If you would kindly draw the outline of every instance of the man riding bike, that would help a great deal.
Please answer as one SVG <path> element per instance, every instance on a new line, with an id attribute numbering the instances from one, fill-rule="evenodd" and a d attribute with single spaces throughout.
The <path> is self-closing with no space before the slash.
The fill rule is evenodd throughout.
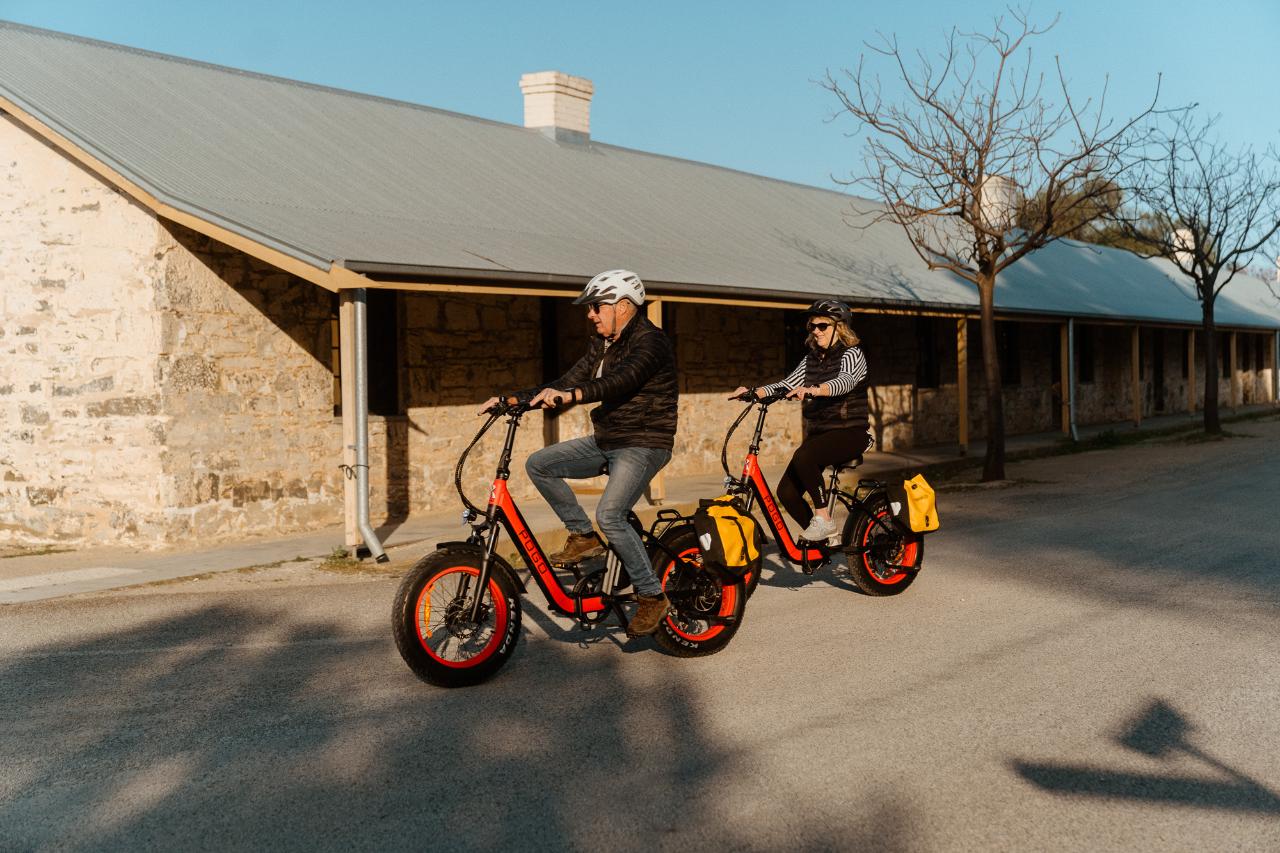
<path id="1" fill-rule="evenodd" d="M 870 434 L 867 398 L 867 363 L 852 327 L 852 312 L 846 304 L 836 299 L 820 299 L 811 304 L 806 312 L 808 354 L 785 380 L 756 389 L 757 398 L 786 391 L 787 397 L 802 400 L 804 435 L 777 487 L 777 497 L 789 514 L 804 528 L 800 539 L 812 542 L 827 540 L 838 532 L 827 506 L 827 495 L 822 473 L 826 466 L 848 463 L 868 450 L 874 442 Z M 734 400 L 749 390 L 740 386 L 729 398 Z M 804 499 L 806 494 L 813 505 L 811 509 Z"/>
<path id="2" fill-rule="evenodd" d="M 608 481 L 595 513 L 597 522 L 632 580 L 639 606 L 626 631 L 633 637 L 654 633 L 670 606 L 638 533 L 628 524 L 628 515 L 654 475 L 670 461 L 677 421 L 677 381 L 672 341 L 640 311 L 645 299 L 643 282 L 634 272 L 612 269 L 593 277 L 573 304 L 585 305 L 595 331 L 586 354 L 561 377 L 541 388 L 517 392 L 516 397 L 549 408 L 596 402 L 602 403 L 591 413 L 595 434 L 566 441 L 535 451 L 526 462 L 526 472 L 568 530 L 566 546 L 549 557 L 554 564 L 572 563 L 604 553 L 604 545 L 565 479 L 582 479 L 600 475 L 607 467 Z M 485 403 L 482 411 L 496 403 L 496 397 Z"/>

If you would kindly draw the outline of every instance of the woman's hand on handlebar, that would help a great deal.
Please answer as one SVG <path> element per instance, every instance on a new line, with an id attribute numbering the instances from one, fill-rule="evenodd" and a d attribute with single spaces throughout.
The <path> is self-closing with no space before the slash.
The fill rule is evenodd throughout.
<path id="1" fill-rule="evenodd" d="M 760 389 L 754 388 L 748 388 L 745 386 L 740 386 L 726 399 L 733 400 L 747 401 L 752 397 L 758 398 L 761 396 Z"/>
<path id="2" fill-rule="evenodd" d="M 493 396 L 484 402 L 477 414 L 481 416 L 494 413 L 493 412 L 500 402 L 504 400 L 504 398 L 499 396 Z"/>
<path id="3" fill-rule="evenodd" d="M 786 394 L 786 399 L 797 399 L 803 402 L 806 398 L 818 396 L 817 392 L 820 390 L 820 386 L 802 386 L 797 387 Z"/>

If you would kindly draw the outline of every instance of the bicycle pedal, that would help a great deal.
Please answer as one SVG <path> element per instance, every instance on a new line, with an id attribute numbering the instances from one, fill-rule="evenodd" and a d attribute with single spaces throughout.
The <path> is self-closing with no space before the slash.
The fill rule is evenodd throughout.
<path id="1" fill-rule="evenodd" d="M 550 563 L 551 567 L 555 570 L 567 571 L 571 572 L 576 580 L 580 580 L 583 576 L 580 567 L 580 562 L 566 562 L 564 563 Z"/>

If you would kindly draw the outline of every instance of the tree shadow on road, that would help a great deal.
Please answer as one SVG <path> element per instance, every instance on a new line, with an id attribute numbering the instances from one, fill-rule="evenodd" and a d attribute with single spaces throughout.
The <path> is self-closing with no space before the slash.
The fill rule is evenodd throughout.
<path id="1" fill-rule="evenodd" d="M 1180 776 L 1176 770 L 1156 773 L 1141 773 L 1092 765 L 1048 763 L 1017 760 L 1010 763 L 1016 773 L 1042 790 L 1059 795 L 1157 803 L 1249 813 L 1280 814 L 1280 796 L 1258 781 L 1222 762 L 1193 744 L 1190 738 L 1195 726 L 1164 700 L 1154 700 L 1113 739 L 1128 750 L 1153 759 L 1170 762 L 1178 758 L 1189 758 L 1208 770 Z"/>
<path id="2" fill-rule="evenodd" d="M 219 605 L 157 618 L 123 629 L 89 630 L 86 625 L 110 623 L 111 602 L 85 602 L 70 609 L 67 640 L 11 655 L 0 673 L 4 759 L 0 773 L 0 847 L 7 849 L 268 849 L 277 850 L 380 849 L 444 850 L 757 849 L 767 846 L 758 834 L 761 813 L 791 825 L 795 850 L 912 848 L 908 818 L 892 803 L 854 804 L 839 824 L 811 824 L 789 804 L 761 802 L 759 768 L 748 756 L 750 732 L 717 735 L 702 717 L 695 683 L 698 661 L 669 660 L 670 667 L 628 669 L 629 658 L 544 640 L 523 643 L 508 667 L 484 686 L 451 692 L 422 685 L 403 666 L 388 635 L 357 635 L 337 624 L 224 598 Z"/>

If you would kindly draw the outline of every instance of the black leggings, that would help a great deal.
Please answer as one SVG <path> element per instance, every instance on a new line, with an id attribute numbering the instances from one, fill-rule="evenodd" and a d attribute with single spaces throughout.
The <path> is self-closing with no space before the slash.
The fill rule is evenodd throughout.
<path id="1" fill-rule="evenodd" d="M 868 446 L 868 435 L 865 425 L 828 430 L 807 438 L 796 450 L 777 487 L 777 498 L 789 515 L 803 527 L 808 527 L 814 511 L 804 499 L 806 493 L 815 507 L 824 507 L 828 497 L 823 475 L 824 468 L 831 465 L 847 463 L 860 455 Z"/>

